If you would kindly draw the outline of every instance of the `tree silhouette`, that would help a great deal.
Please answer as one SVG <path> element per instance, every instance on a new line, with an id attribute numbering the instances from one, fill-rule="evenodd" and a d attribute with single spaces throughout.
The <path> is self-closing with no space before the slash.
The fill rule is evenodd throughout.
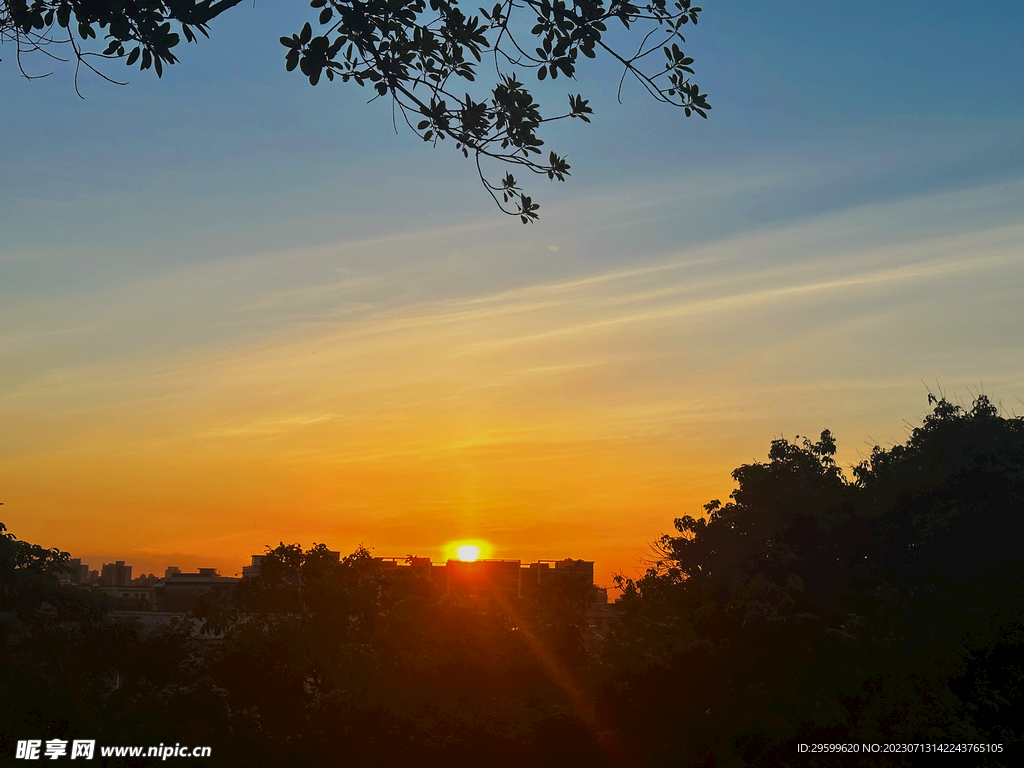
<path id="1" fill-rule="evenodd" d="M 792 758 L 795 742 L 1000 742 L 1009 753 L 1020 743 L 1024 677 L 1018 661 L 1024 648 L 1024 567 L 1017 545 L 1018 518 L 1024 507 L 1024 419 L 1003 417 L 983 395 L 968 408 L 932 398 L 933 411 L 902 446 L 876 450 L 847 480 L 835 464 L 835 441 L 826 430 L 816 442 L 773 441 L 768 462 L 740 467 L 732 474 L 738 485 L 728 503 L 710 502 L 702 519 L 685 516 L 675 521 L 678 534 L 661 539 L 664 561 L 639 581 L 622 580 L 627 612 L 607 648 L 612 673 L 605 692 L 606 717 L 629 735 L 630 748 L 646 762 L 780 764 Z M 1006 754 L 978 755 L 981 764 L 1009 764 Z M 853 759 L 842 755 L 811 758 L 822 764 Z"/>
<path id="2" fill-rule="evenodd" d="M 242 0 L 90 0 L 0 0 L 0 42 L 14 42 L 17 61 L 23 75 L 31 79 L 48 75 L 32 75 L 26 71 L 22 59 L 25 54 L 40 53 L 55 60 L 63 60 L 52 50 L 68 48 L 76 61 L 76 90 L 79 67 L 83 65 L 106 79 L 110 79 L 91 64 L 90 60 L 98 58 L 125 58 L 129 67 L 137 63 L 142 70 L 153 68 L 160 77 L 164 67 L 178 61 L 171 49 L 179 44 L 182 34 L 188 42 L 196 42 L 196 31 L 208 37 L 208 22 Z M 101 52 L 90 50 L 89 41 L 97 39 L 97 30 L 104 34 L 107 45 Z M 172 25 L 181 30 L 181 35 L 172 30 Z"/>
<path id="3" fill-rule="evenodd" d="M 574 80 L 582 58 L 608 57 L 621 67 L 619 93 L 626 76 L 636 79 L 655 100 L 705 118 L 711 107 L 697 84 L 691 81 L 693 59 L 680 48 L 684 26 L 697 23 L 701 9 L 688 0 L 648 0 L 644 3 L 617 0 L 503 0 L 470 16 L 454 0 L 310 0 L 317 17 L 297 33 L 280 38 L 288 71 L 298 69 L 312 86 L 327 80 L 371 87 L 377 98 L 390 97 L 397 117 L 428 144 L 450 139 L 465 157 L 474 159 L 481 182 L 501 210 L 527 223 L 537 219 L 538 206 L 509 171 L 500 179 L 489 180 L 481 162 L 493 161 L 563 182 L 571 169 L 565 156 L 552 151 L 544 155 L 539 130 L 544 123 L 573 118 L 589 123 L 593 110 L 580 93 L 569 93 L 566 109 L 552 113 L 543 110 L 524 81 L 529 72 L 541 80 L 563 77 Z M 194 43 L 197 32 L 207 36 L 209 22 L 241 0 L 0 0 L 0 41 L 13 40 L 20 67 L 23 53 L 38 52 L 57 58 L 50 48 L 68 45 L 78 65 L 97 71 L 88 60 L 94 57 L 120 58 L 161 75 L 164 66 L 178 61 L 172 50 L 183 38 Z M 100 52 L 87 50 L 89 40 L 97 38 L 97 29 L 105 32 L 106 47 Z M 481 68 L 493 70 L 493 85 L 476 87 Z M 621 27 L 625 34 L 609 35 L 609 25 Z"/>
<path id="4" fill-rule="evenodd" d="M 59 584 L 58 574 L 70 571 L 68 553 L 19 540 L 0 521 L 0 644 L 22 635 L 45 632 L 56 623 L 71 621 L 100 621 L 107 605 L 104 600 L 81 590 Z"/>
<path id="5" fill-rule="evenodd" d="M 58 574 L 67 568 L 68 553 L 19 540 L 0 522 L 0 645 L 4 650 L 3 672 L 0 676 L 0 737 L 5 749 L 16 740 L 45 729 L 54 738 L 63 738 L 71 723 L 82 722 L 84 713 L 93 712 L 93 703 L 107 689 L 131 644 L 124 627 L 103 622 L 108 602 L 105 595 L 58 582 Z M 90 728 L 98 724 L 86 715 Z"/>

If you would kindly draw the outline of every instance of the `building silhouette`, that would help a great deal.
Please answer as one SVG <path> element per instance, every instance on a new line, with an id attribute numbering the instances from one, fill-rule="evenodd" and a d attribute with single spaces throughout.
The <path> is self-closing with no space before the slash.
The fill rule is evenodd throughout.
<path id="1" fill-rule="evenodd" d="M 605 638 L 620 614 L 620 603 L 608 603 L 607 589 L 594 585 L 594 562 L 569 558 L 561 560 L 543 560 L 524 565 L 520 560 L 483 559 L 470 561 L 449 559 L 443 564 L 433 564 L 429 558 L 412 557 L 406 558 L 383 557 L 374 559 L 388 570 L 426 573 L 445 594 L 476 601 L 533 596 L 561 582 L 573 581 L 588 588 L 589 598 L 585 613 L 587 628 L 583 635 L 584 646 L 592 652 Z"/>
<path id="2" fill-rule="evenodd" d="M 594 585 L 594 562 L 579 559 L 545 560 L 525 564 L 520 560 L 506 559 L 450 560 L 434 564 L 429 557 L 377 557 L 373 559 L 387 572 L 426 575 L 443 594 L 474 602 L 530 597 L 560 583 L 574 582 L 586 588 L 589 594 L 586 616 L 588 627 L 583 637 L 586 647 L 591 650 L 601 643 L 619 615 L 619 603 L 608 603 L 607 589 Z M 251 555 L 251 563 L 243 567 L 241 578 L 221 576 L 214 568 L 200 568 L 195 572 L 182 572 L 178 566 L 167 566 L 162 579 L 151 573 L 132 580 L 132 567 L 121 561 L 103 564 L 101 572 L 91 571 L 77 559 L 70 561 L 73 570 L 63 578 L 67 582 L 91 586 L 111 596 L 114 618 L 140 621 L 149 629 L 194 610 L 201 595 L 227 593 L 243 580 L 258 577 L 267 554 Z M 340 552 L 330 551 L 331 560 L 340 561 Z"/>
<path id="3" fill-rule="evenodd" d="M 200 595 L 209 592 L 215 594 L 224 592 L 233 588 L 241 579 L 234 577 L 223 577 L 213 568 L 200 568 L 195 572 L 182 572 L 175 567 L 175 572 L 154 587 L 154 605 L 157 610 L 170 613 L 186 613 L 194 608 Z"/>
<path id="4" fill-rule="evenodd" d="M 251 565 L 243 566 L 242 571 L 242 578 L 252 578 L 259 575 L 262 563 L 266 555 L 251 555 Z"/>
<path id="5" fill-rule="evenodd" d="M 68 560 L 69 571 L 63 571 L 58 574 L 58 578 L 61 582 L 75 584 L 83 585 L 88 583 L 90 573 L 89 566 L 82 564 L 80 558 L 74 558 Z"/>
<path id="6" fill-rule="evenodd" d="M 102 565 L 99 581 L 101 587 L 122 587 L 130 584 L 131 580 L 132 566 L 126 566 L 124 561 L 119 560 L 114 563 L 107 563 Z"/>

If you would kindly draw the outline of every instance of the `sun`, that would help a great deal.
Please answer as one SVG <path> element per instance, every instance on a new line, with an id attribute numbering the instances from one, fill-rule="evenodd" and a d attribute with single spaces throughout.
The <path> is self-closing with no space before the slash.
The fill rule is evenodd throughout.
<path id="1" fill-rule="evenodd" d="M 492 547 L 490 543 L 481 539 L 464 538 L 460 540 L 448 541 L 444 546 L 444 553 L 447 558 L 465 562 L 476 562 L 491 557 Z"/>

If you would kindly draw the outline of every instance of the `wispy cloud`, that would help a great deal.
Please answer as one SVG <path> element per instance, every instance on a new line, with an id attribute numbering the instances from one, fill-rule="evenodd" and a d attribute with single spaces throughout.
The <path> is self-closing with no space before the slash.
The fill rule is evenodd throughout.
<path id="1" fill-rule="evenodd" d="M 327 529 L 397 547 L 484 533 L 526 542 L 544 519 L 553 546 L 566 550 L 592 519 L 621 534 L 626 509 L 637 537 L 656 535 L 677 512 L 728 492 L 728 469 L 759 457 L 771 436 L 834 428 L 846 462 L 855 461 L 866 437 L 899 438 L 905 416 L 923 401 L 922 378 L 955 387 L 979 382 L 1012 394 L 1024 386 L 1018 298 L 1024 290 L 1024 229 L 1019 210 L 1000 204 L 1023 189 L 1011 184 L 828 214 L 611 265 L 572 254 L 531 278 L 514 270 L 481 268 L 514 257 L 516 242 L 490 242 L 471 230 L 239 259 L 148 279 L 137 288 L 65 303 L 50 335 L 68 334 L 70 347 L 35 347 L 30 333 L 12 332 L 0 361 L 20 361 L 19 375 L 2 384 L 0 443 L 9 498 L 29 502 L 83 537 L 86 518 L 58 510 L 110 508 L 107 535 L 130 519 L 136 536 L 159 536 L 184 548 L 190 526 L 202 525 L 211 542 L 257 551 L 287 520 L 291 531 Z M 29 329 L 43 304 L 6 311 L 16 328 Z M 161 530 L 172 508 L 179 530 Z M 360 248 L 386 255 L 375 263 Z M 541 240 L 535 253 L 552 254 Z"/>

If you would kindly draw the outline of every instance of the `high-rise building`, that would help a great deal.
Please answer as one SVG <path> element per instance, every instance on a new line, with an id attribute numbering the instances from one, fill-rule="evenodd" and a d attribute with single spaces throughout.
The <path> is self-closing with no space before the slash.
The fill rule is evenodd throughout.
<path id="1" fill-rule="evenodd" d="M 80 584 L 87 584 L 89 577 L 89 566 L 82 564 L 80 558 L 73 558 L 68 561 L 69 571 L 64 571 L 58 574 L 58 578 L 65 583 Z"/>
<path id="2" fill-rule="evenodd" d="M 215 568 L 199 568 L 195 573 L 183 572 L 177 569 L 154 588 L 156 604 L 159 610 L 175 613 L 183 613 L 193 609 L 199 596 L 207 592 L 217 593 L 231 589 L 242 580 L 238 578 L 223 577 L 218 574 Z"/>
<path id="3" fill-rule="evenodd" d="M 266 555 L 251 555 L 251 565 L 243 566 L 242 571 L 242 578 L 252 578 L 258 576 L 260 573 L 262 562 Z"/>
<path id="4" fill-rule="evenodd" d="M 131 576 L 132 566 L 126 566 L 124 561 L 119 560 L 114 563 L 109 563 L 103 564 L 100 574 L 100 586 L 110 587 L 111 586 L 122 586 L 129 585 L 131 581 Z"/>
<path id="5" fill-rule="evenodd" d="M 524 565 L 518 560 L 478 560 L 472 561 L 450 560 L 443 564 L 432 564 L 429 558 L 410 557 L 406 558 L 374 558 L 389 572 L 397 574 L 404 571 L 410 576 L 425 572 L 443 593 L 475 600 L 501 599 L 520 597 L 531 598 L 552 587 L 577 585 L 581 588 L 580 597 L 587 595 L 585 614 L 587 627 L 582 636 L 583 644 L 590 652 L 599 647 L 620 615 L 620 603 L 608 603 L 607 589 L 594 585 L 594 562 L 570 559 L 540 561 Z"/>
<path id="6" fill-rule="evenodd" d="M 578 580 L 590 588 L 593 600 L 600 600 L 600 595 L 593 584 L 594 562 L 572 559 L 541 561 L 525 565 L 519 560 L 480 559 L 471 561 L 449 560 L 443 564 L 432 564 L 429 558 L 412 557 L 408 558 L 374 558 L 386 568 L 399 571 L 409 567 L 411 572 L 421 569 L 429 569 L 430 577 L 444 593 L 482 599 L 499 596 L 527 596 L 549 584 L 568 579 Z"/>
<path id="7" fill-rule="evenodd" d="M 503 596 L 521 596 L 522 569 L 520 560 L 476 560 L 472 561 L 448 560 L 444 567 L 445 575 L 444 585 L 446 593 L 476 599 L 482 599 Z"/>
<path id="8" fill-rule="evenodd" d="M 523 593 L 528 594 L 543 585 L 567 579 L 578 579 L 589 585 L 593 586 L 594 562 L 568 558 L 563 560 L 548 560 L 532 563 L 524 567 L 523 580 Z"/>

